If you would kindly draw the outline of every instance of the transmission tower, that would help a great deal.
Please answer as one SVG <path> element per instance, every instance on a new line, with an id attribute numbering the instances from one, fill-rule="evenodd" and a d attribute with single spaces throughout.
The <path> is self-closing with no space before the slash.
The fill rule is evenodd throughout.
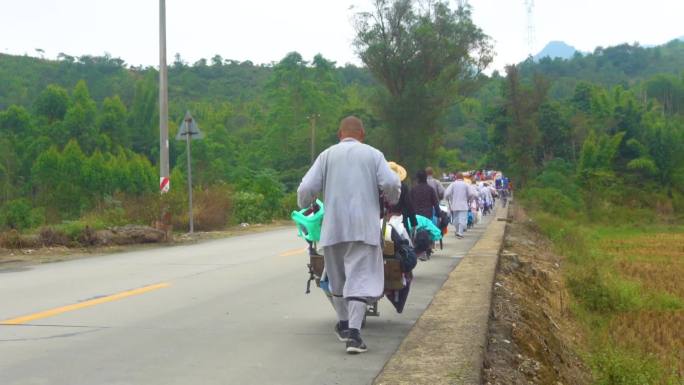
<path id="1" fill-rule="evenodd" d="M 531 57 L 534 53 L 535 37 L 535 29 L 533 17 L 534 0 L 524 0 L 525 4 L 527 19 L 527 37 L 528 53 Z"/>

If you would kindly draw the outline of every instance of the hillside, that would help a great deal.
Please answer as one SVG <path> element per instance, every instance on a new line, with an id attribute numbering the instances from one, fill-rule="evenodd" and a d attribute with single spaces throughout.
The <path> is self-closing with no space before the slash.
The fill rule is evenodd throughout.
<path id="1" fill-rule="evenodd" d="M 528 60 L 520 64 L 521 75 L 525 78 L 531 78 L 533 74 L 541 74 L 554 82 L 551 93 L 556 98 L 562 98 L 571 95 L 578 81 L 588 81 L 606 86 L 621 85 L 633 85 L 657 74 L 669 74 L 680 75 L 684 69 L 684 41 L 673 40 L 665 45 L 648 48 L 637 45 L 624 44 L 606 48 L 599 47 L 592 53 L 567 59 L 545 57 L 536 62 L 532 60 Z"/>
<path id="2" fill-rule="evenodd" d="M 86 80 L 93 100 L 100 104 L 107 96 L 119 95 L 126 106 L 132 103 L 137 83 L 146 79 L 156 83 L 159 71 L 152 67 L 130 67 L 121 59 L 109 57 L 83 56 L 78 58 L 63 56 L 58 60 L 48 60 L 31 57 L 0 54 L 0 111 L 13 104 L 28 107 L 48 85 L 55 84 L 67 89 L 72 89 L 79 80 Z M 179 61 L 172 63 L 169 68 L 169 96 L 171 106 L 191 102 L 224 100 L 231 102 L 253 100 L 261 94 L 266 83 L 273 70 L 273 65 L 256 65 L 249 61 L 240 62 L 216 57 L 209 62 L 203 58 L 192 65 Z M 363 68 L 348 66 L 335 68 L 342 84 L 358 83 L 364 85 L 373 84 L 373 80 L 369 73 Z"/>

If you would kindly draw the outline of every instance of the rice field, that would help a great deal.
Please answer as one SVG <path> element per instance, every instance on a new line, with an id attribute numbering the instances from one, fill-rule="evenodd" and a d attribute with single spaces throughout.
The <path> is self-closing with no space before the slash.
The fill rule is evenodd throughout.
<path id="1" fill-rule="evenodd" d="M 655 381 L 645 383 L 684 384 L 684 228 L 680 226 L 668 227 L 638 228 L 623 229 L 619 228 L 601 228 L 594 232 L 593 252 L 598 254 L 618 280 L 638 287 L 637 297 L 632 308 L 607 313 L 602 315 L 607 325 L 600 334 L 598 339 L 615 348 L 639 358 L 644 362 L 656 363 L 659 372 Z"/>

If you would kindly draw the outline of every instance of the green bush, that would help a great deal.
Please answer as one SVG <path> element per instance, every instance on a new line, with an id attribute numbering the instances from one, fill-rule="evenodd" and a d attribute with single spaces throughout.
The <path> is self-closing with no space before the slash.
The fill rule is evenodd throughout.
<path id="1" fill-rule="evenodd" d="M 30 202 L 27 199 L 21 198 L 6 202 L 0 209 L 0 227 L 21 230 L 33 228 L 42 224 L 45 220 L 45 214 L 43 209 L 39 208 L 33 208 Z"/>
<path id="2" fill-rule="evenodd" d="M 658 292 L 649 294 L 647 298 L 647 306 L 649 309 L 662 311 L 665 310 L 677 310 L 684 309 L 684 299 L 676 295 L 666 292 Z"/>
<path id="3" fill-rule="evenodd" d="M 234 205 L 233 214 L 234 220 L 238 223 L 263 223 L 273 218 L 273 213 L 268 210 L 265 206 L 265 199 L 262 194 L 250 192 L 240 191 L 235 194 L 234 199 Z"/>
<path id="4" fill-rule="evenodd" d="M 291 192 L 284 195 L 281 200 L 280 204 L 280 208 L 278 217 L 284 219 L 289 219 L 292 211 L 298 210 L 297 196 L 297 192 Z"/>
<path id="5" fill-rule="evenodd" d="M 81 218 L 81 220 L 87 223 L 95 223 L 104 227 L 121 226 L 131 223 L 126 215 L 126 210 L 118 204 L 102 208 L 92 211 Z"/>
<path id="6" fill-rule="evenodd" d="M 559 253 L 570 258 L 571 261 L 577 263 L 592 257 L 589 251 L 589 244 L 588 235 L 584 227 L 570 220 L 560 218 L 556 216 L 544 213 L 535 213 L 533 225 L 536 229 L 553 241 L 554 246 Z"/>
<path id="7" fill-rule="evenodd" d="M 530 207 L 534 210 L 539 210 L 567 218 L 576 217 L 580 210 L 580 206 L 579 202 L 573 200 L 567 196 L 559 189 L 551 187 L 542 188 L 532 187 L 522 191 L 521 198 L 525 203 L 526 207 Z"/>
<path id="8" fill-rule="evenodd" d="M 662 368 L 658 363 L 656 359 L 642 354 L 630 353 L 612 348 L 608 348 L 598 352 L 592 356 L 592 364 L 596 378 L 596 385 L 636 385 L 655 384 L 660 383 L 665 374 Z"/>
<path id="9" fill-rule="evenodd" d="M 571 291 L 578 301 L 589 310 L 601 313 L 607 313 L 638 310 L 644 307 L 645 300 L 642 294 L 642 287 L 637 283 L 621 279 L 610 274 L 598 267 L 594 267 L 580 273 L 571 275 L 568 279 L 568 284 Z"/>
<path id="10" fill-rule="evenodd" d="M 627 208 L 623 206 L 606 201 L 605 200 L 602 204 L 595 208 L 593 213 L 594 223 L 597 223 L 609 225 L 619 224 L 624 225 L 630 224 L 637 225 L 648 225 L 656 223 L 658 220 L 657 214 L 655 210 L 651 208 Z"/>
<path id="11" fill-rule="evenodd" d="M 77 242 L 82 235 L 90 230 L 91 231 L 104 229 L 108 226 L 100 219 L 92 219 L 87 221 L 83 220 L 65 221 L 58 225 L 52 226 L 55 232 L 61 233 L 68 237 L 69 240 Z"/>
<path id="12" fill-rule="evenodd" d="M 563 194 L 576 204 L 581 204 L 581 190 L 576 181 L 574 176 L 575 172 L 573 165 L 560 159 L 556 159 L 545 164 L 543 171 L 531 182 L 529 187 L 554 188 L 563 192 Z"/>
<path id="13" fill-rule="evenodd" d="M 285 187 L 278 179 L 278 175 L 273 169 L 264 169 L 253 173 L 252 176 L 245 178 L 238 184 L 238 189 L 242 191 L 247 191 L 261 195 L 263 199 L 262 207 L 273 213 L 281 209 L 281 199 L 283 198 Z M 270 219 L 278 214 L 271 214 Z"/>

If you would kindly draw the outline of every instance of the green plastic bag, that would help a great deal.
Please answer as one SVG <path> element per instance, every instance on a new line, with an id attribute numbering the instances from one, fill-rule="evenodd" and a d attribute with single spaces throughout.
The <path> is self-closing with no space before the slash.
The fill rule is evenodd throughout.
<path id="1" fill-rule="evenodd" d="M 425 217 L 420 215 L 416 215 L 417 225 L 417 230 L 425 230 L 429 232 L 433 241 L 436 241 L 442 239 L 442 234 L 440 229 L 429 219 Z M 409 232 L 412 229 L 409 228 Z M 410 227 L 410 220 L 409 222 L 409 226 Z"/>
<path id="2" fill-rule="evenodd" d="M 298 235 L 308 241 L 313 242 L 320 241 L 320 237 L 323 217 L 325 211 L 323 202 L 317 199 L 315 203 L 319 206 L 319 210 L 309 215 L 304 214 L 310 209 L 306 208 L 299 211 L 292 211 L 291 217 L 297 226 L 298 230 Z"/>

